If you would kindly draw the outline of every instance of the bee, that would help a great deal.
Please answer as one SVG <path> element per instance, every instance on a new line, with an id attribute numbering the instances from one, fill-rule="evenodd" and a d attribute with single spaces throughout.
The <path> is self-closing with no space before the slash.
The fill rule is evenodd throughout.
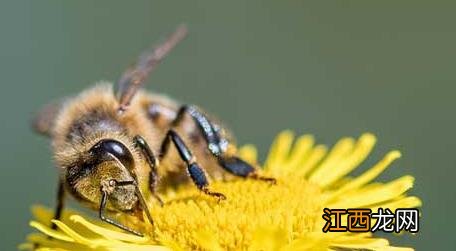
<path id="1" fill-rule="evenodd" d="M 54 219 L 60 219 L 64 206 L 65 196 L 69 194 L 83 205 L 97 211 L 100 219 L 125 231 L 141 236 L 140 232 L 124 225 L 109 216 L 113 212 L 135 215 L 143 219 L 144 214 L 153 225 L 153 220 L 144 196 L 145 192 L 153 196 L 163 205 L 158 193 L 160 186 L 177 185 L 190 179 L 201 192 L 221 200 L 225 199 L 225 195 L 209 189 L 209 178 L 225 178 L 229 174 L 240 177 L 257 179 L 274 183 L 275 179 L 259 175 L 256 167 L 246 162 L 236 155 L 236 146 L 230 132 L 217 120 L 195 105 L 182 105 L 166 96 L 145 91 L 142 87 L 148 76 L 174 47 L 187 35 L 186 26 L 181 26 L 161 44 L 141 54 L 136 64 L 125 71 L 118 81 L 115 89 L 110 83 L 103 83 L 86 90 L 74 97 L 66 98 L 43 107 L 37 114 L 33 122 L 33 127 L 36 132 L 47 136 L 51 139 L 55 165 L 59 171 L 59 181 Z"/>

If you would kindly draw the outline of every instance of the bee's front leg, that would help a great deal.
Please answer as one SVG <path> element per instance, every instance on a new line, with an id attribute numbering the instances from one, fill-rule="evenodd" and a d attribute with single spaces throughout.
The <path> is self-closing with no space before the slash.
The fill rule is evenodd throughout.
<path id="1" fill-rule="evenodd" d="M 123 230 L 138 236 L 143 236 L 142 234 L 119 223 L 105 216 L 106 203 L 108 202 L 108 198 L 109 194 L 113 191 L 117 184 L 118 183 L 114 180 L 108 180 L 110 181 L 103 182 L 101 185 L 100 189 L 101 195 L 100 206 L 98 209 L 98 215 L 102 221 L 103 221 L 119 228 Z M 133 182 L 131 181 L 121 185 L 133 185 Z"/>
<path id="2" fill-rule="evenodd" d="M 123 225 L 120 223 L 110 218 L 106 217 L 105 213 L 108 197 L 117 186 L 127 186 L 131 185 L 135 186 L 138 193 L 139 190 L 135 181 L 118 181 L 111 179 L 112 180 L 107 180 L 101 183 L 100 191 L 102 195 L 100 202 L 99 209 L 99 218 L 103 221 L 119 228 L 125 231 L 141 237 L 144 235 L 140 233 Z M 137 194 L 142 205 L 146 207 L 144 208 L 151 224 L 153 224 L 152 218 L 150 216 L 148 209 L 145 205 L 142 195 L 139 193 Z"/>
<path id="3" fill-rule="evenodd" d="M 140 149 L 144 156 L 146 161 L 150 167 L 149 184 L 152 195 L 157 199 L 161 206 L 163 206 L 163 201 L 159 196 L 156 191 L 158 179 L 157 166 L 157 162 L 155 157 L 152 151 L 147 143 L 144 138 L 139 135 L 137 135 L 134 139 L 136 146 Z"/>

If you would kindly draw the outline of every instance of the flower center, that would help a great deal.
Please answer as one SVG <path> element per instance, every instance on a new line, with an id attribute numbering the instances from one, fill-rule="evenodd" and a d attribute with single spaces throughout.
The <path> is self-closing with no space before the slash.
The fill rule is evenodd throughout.
<path id="1" fill-rule="evenodd" d="M 211 187 L 215 191 L 221 192 L 227 196 L 227 200 L 218 202 L 211 197 L 203 195 L 190 184 L 181 186 L 178 192 L 168 193 L 165 197 L 166 204 L 162 207 L 153 206 L 151 211 L 155 222 L 154 231 L 158 242 L 163 243 L 171 240 L 180 247 L 185 249 L 201 247 L 202 238 L 206 244 L 209 239 L 224 248 L 246 247 L 250 245 L 254 236 L 271 227 L 284 230 L 287 240 L 290 241 L 312 231 L 317 220 L 321 219 L 321 192 L 318 187 L 300 178 L 292 177 L 280 178 L 277 185 L 272 185 L 268 183 L 255 180 L 240 180 L 228 182 L 214 182 Z"/>

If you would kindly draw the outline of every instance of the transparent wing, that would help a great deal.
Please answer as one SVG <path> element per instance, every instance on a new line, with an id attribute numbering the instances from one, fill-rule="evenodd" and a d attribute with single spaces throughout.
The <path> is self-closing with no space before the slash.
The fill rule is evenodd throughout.
<path id="1" fill-rule="evenodd" d="M 154 48 L 141 54 L 136 64 L 132 67 L 126 70 L 118 81 L 116 91 L 117 98 L 119 102 L 119 111 L 125 111 L 128 107 L 133 97 L 142 86 L 144 82 L 150 74 L 156 67 L 161 60 L 182 40 L 184 39 L 187 34 L 187 29 L 183 24 L 162 43 Z"/>

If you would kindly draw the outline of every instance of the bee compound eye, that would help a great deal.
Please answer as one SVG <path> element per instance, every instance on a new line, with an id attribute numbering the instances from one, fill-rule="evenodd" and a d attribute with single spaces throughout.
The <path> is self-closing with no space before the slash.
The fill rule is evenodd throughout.
<path id="1" fill-rule="evenodd" d="M 122 143 L 116 140 L 112 139 L 103 139 L 94 145 L 90 150 L 93 155 L 100 160 L 106 160 L 110 158 L 109 153 L 115 157 L 124 165 L 128 168 L 132 167 L 134 163 L 133 157 L 131 153 L 127 147 Z"/>

